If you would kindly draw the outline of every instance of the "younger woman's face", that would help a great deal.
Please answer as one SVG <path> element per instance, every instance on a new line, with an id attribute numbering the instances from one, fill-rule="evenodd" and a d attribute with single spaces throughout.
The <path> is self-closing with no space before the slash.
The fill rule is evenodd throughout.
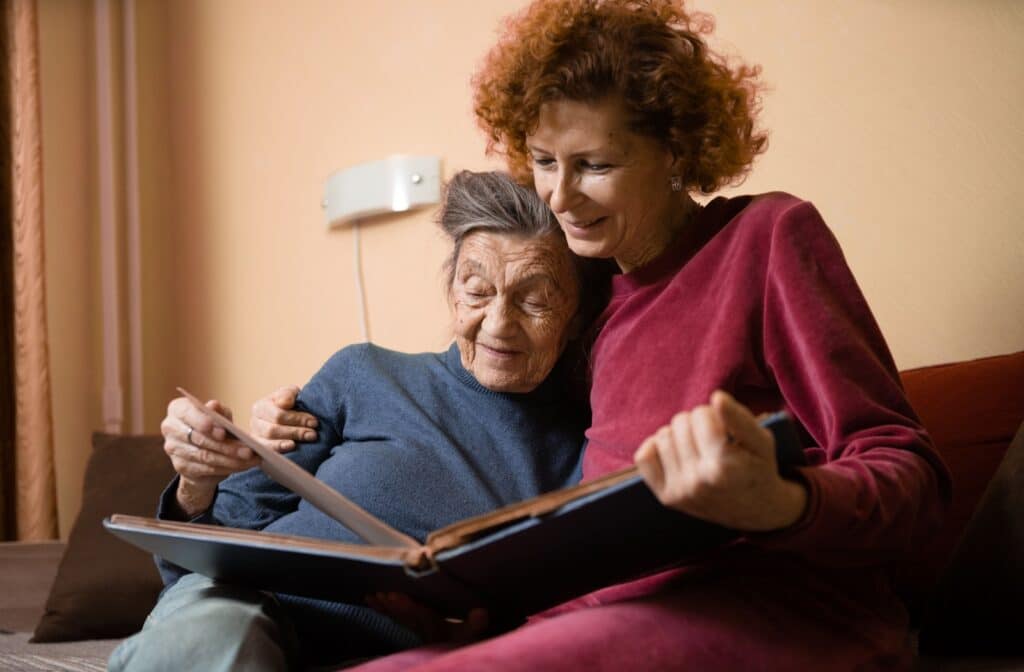
<path id="1" fill-rule="evenodd" d="M 655 140 L 630 130 L 625 108 L 617 97 L 610 97 L 595 104 L 562 99 L 541 105 L 537 129 L 527 137 L 527 145 L 531 155 L 535 188 L 557 217 L 572 251 L 583 257 L 614 258 L 622 270 L 627 272 L 646 263 L 658 255 L 672 240 L 682 194 L 671 192 L 670 178 L 677 173 L 672 154 Z"/>

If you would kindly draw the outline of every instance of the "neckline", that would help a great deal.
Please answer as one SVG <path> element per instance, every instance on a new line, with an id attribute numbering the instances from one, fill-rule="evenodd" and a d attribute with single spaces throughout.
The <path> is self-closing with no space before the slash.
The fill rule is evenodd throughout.
<path id="1" fill-rule="evenodd" d="M 706 208 L 700 207 L 695 210 L 691 220 L 662 252 L 648 263 L 627 273 L 616 275 L 613 279 L 613 295 L 630 292 L 644 286 L 656 283 L 674 272 L 699 248 L 705 221 Z"/>
<path id="2" fill-rule="evenodd" d="M 612 279 L 612 297 L 629 294 L 639 289 L 659 283 L 673 276 L 695 255 L 750 202 L 750 197 L 727 198 L 718 196 L 697 211 L 692 220 L 670 245 L 649 263 L 628 273 L 615 275 Z"/>

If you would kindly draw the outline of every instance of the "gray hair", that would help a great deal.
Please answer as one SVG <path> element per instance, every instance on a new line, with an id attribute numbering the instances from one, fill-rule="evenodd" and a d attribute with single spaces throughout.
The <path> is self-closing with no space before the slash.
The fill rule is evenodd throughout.
<path id="1" fill-rule="evenodd" d="M 454 175 L 446 186 L 438 223 L 453 242 L 453 249 L 444 266 L 446 273 L 446 287 L 450 289 L 454 281 L 455 269 L 464 240 L 469 234 L 480 231 L 531 238 L 552 234 L 563 235 L 554 214 L 533 189 L 519 185 L 505 172 L 475 172 L 464 170 Z M 613 266 L 608 260 L 588 259 L 576 256 L 566 249 L 572 260 L 580 295 L 579 310 L 585 325 L 589 325 L 608 301 Z"/>
<path id="2" fill-rule="evenodd" d="M 450 289 L 454 279 L 455 268 L 463 242 L 469 234 L 480 231 L 531 238 L 560 232 L 560 228 L 551 210 L 532 189 L 526 188 L 514 182 L 510 176 L 501 172 L 475 172 L 464 170 L 457 173 L 447 184 L 438 223 L 453 242 L 453 249 L 444 266 L 447 276 L 447 285 Z"/>

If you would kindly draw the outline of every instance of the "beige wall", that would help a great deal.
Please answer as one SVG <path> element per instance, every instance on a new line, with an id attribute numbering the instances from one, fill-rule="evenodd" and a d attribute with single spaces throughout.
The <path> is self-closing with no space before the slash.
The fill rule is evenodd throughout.
<path id="1" fill-rule="evenodd" d="M 742 189 L 754 191 L 784 189 L 814 201 L 839 238 L 901 368 L 1024 349 L 1024 185 L 1024 127 L 1018 122 L 1024 99 L 1024 5 L 1016 0 L 957 1 L 953 0 L 865 1 L 782 0 L 755 4 L 738 0 L 701 3 L 717 15 L 721 40 L 764 66 L 764 80 L 774 89 L 765 98 L 765 124 L 772 131 L 770 148 Z"/>
<path id="2" fill-rule="evenodd" d="M 140 0 L 138 4 L 146 424 L 154 432 L 175 384 L 225 399 L 246 420 L 248 403 L 281 383 L 303 383 L 335 349 L 361 339 L 352 271 L 352 230 L 326 231 L 319 205 L 324 179 L 337 168 L 399 152 L 441 154 L 446 171 L 495 165 L 482 156 L 483 140 L 472 119 L 468 79 L 493 39 L 499 17 L 525 4 L 518 0 L 412 1 Z M 771 147 L 741 191 L 787 190 L 813 200 L 834 228 L 887 336 L 901 368 L 1019 350 L 1024 346 L 1024 235 L 1020 234 L 1024 129 L 1014 116 L 1024 103 L 1024 16 L 1015 0 L 939 1 L 707 0 L 697 5 L 717 14 L 721 45 L 765 66 L 765 123 L 771 130 Z M 58 202 L 91 211 L 93 200 L 91 95 L 91 13 L 69 0 L 43 0 L 45 130 L 64 139 L 47 153 L 47 224 L 63 238 L 47 247 L 55 270 L 51 275 L 51 326 L 55 367 L 77 382 L 54 381 L 63 530 L 74 509 L 88 430 L 98 425 L 99 411 L 83 392 L 99 390 L 98 301 L 95 274 L 81 250 L 94 254 L 94 222 L 55 209 Z M 363 228 L 362 245 L 372 340 L 406 351 L 441 349 L 448 342 L 447 319 L 438 270 L 446 249 L 425 212 L 382 219 Z M 74 104 L 85 110 L 85 118 L 72 118 Z"/>

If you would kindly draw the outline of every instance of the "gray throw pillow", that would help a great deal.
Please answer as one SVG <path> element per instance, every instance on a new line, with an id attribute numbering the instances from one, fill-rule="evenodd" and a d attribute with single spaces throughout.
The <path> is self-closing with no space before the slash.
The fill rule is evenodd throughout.
<path id="1" fill-rule="evenodd" d="M 102 527 L 101 520 L 114 513 L 154 516 L 160 494 L 175 473 L 163 449 L 161 436 L 120 436 L 97 433 L 92 436 L 93 449 L 85 474 L 82 507 L 74 524 L 42 617 L 34 632 L 33 642 L 52 642 L 125 637 L 138 631 L 162 589 L 162 582 L 150 555 L 117 539 Z"/>

